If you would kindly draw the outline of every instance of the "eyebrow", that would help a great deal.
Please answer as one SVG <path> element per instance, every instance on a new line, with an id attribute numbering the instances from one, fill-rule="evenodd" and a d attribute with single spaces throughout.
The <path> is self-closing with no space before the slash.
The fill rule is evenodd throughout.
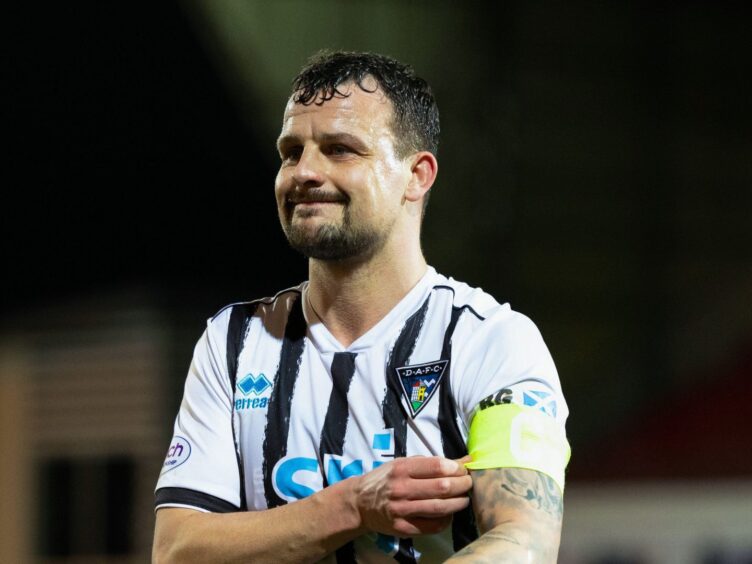
<path id="1" fill-rule="evenodd" d="M 325 133 L 321 135 L 321 140 L 325 143 L 341 143 L 349 145 L 355 149 L 361 151 L 367 151 L 367 146 L 361 138 L 355 135 L 343 132 L 339 133 Z"/>
<path id="2" fill-rule="evenodd" d="M 279 151 L 284 147 L 294 145 L 299 142 L 299 138 L 294 135 L 283 135 L 278 138 L 276 144 Z"/>
<path id="3" fill-rule="evenodd" d="M 367 152 L 368 148 L 365 142 L 357 136 L 349 133 L 341 132 L 336 133 L 324 133 L 319 136 L 320 142 L 326 144 L 341 143 L 351 146 L 356 150 L 362 152 Z M 296 135 L 289 134 L 280 136 L 277 141 L 277 146 L 278 150 L 282 150 L 283 148 L 293 146 L 301 143 L 300 138 Z"/>

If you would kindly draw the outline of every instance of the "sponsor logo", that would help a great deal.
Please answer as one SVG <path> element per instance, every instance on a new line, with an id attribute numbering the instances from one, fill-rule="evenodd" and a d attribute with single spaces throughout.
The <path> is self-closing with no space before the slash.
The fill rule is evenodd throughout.
<path id="1" fill-rule="evenodd" d="M 523 392 L 523 401 L 524 405 L 538 409 L 550 416 L 555 418 L 557 415 L 557 405 L 550 392 L 542 391 L 528 390 Z"/>
<path id="2" fill-rule="evenodd" d="M 512 390 L 505 388 L 482 399 L 479 404 L 480 411 L 496 405 L 507 404 L 512 403 L 513 394 Z"/>
<path id="3" fill-rule="evenodd" d="M 373 460 L 369 463 L 361 459 L 350 459 L 339 455 L 325 454 L 322 461 L 316 457 L 283 457 L 275 466 L 272 476 L 273 485 L 277 495 L 290 502 L 305 498 L 324 488 L 324 483 L 331 485 L 353 476 L 359 476 L 378 467 L 385 462 Z M 372 435 L 372 445 L 375 456 L 394 458 L 394 429 L 386 429 Z M 395 555 L 399 548 L 399 538 L 379 533 L 373 541 L 377 549 L 387 554 Z M 416 560 L 420 557 L 420 553 L 415 549 L 412 554 Z"/>
<path id="4" fill-rule="evenodd" d="M 272 385 L 268 378 L 261 372 L 257 377 L 250 373 L 237 383 L 237 388 L 242 395 L 252 397 L 236 398 L 234 406 L 236 411 L 251 409 L 266 408 L 269 401 L 269 397 L 258 397 L 270 390 Z"/>
<path id="5" fill-rule="evenodd" d="M 171 442 L 167 452 L 162 471 L 165 472 L 173 469 L 181 465 L 187 461 L 190 456 L 192 448 L 189 441 L 183 437 L 179 436 L 175 436 Z"/>
<path id="6" fill-rule="evenodd" d="M 446 360 L 433 361 L 433 362 L 396 368 L 400 383 L 408 403 L 413 419 L 424 408 L 435 393 L 444 374 L 448 361 Z"/>
<path id="7" fill-rule="evenodd" d="M 327 484 L 331 485 L 353 476 L 359 476 L 378 467 L 385 462 L 378 460 L 351 459 L 340 455 L 325 454 L 322 461 L 316 457 L 297 457 L 287 456 L 278 461 L 273 471 L 272 479 L 275 490 L 278 495 L 290 502 L 305 498 L 320 490 L 324 487 L 324 477 Z M 384 457 L 393 458 L 393 429 L 387 429 L 373 435 L 372 446 L 374 453 Z"/>
<path id="8" fill-rule="evenodd" d="M 262 373 L 257 377 L 250 373 L 237 383 L 237 388 L 245 395 L 252 394 L 258 396 L 271 387 L 271 383 L 266 376 Z"/>

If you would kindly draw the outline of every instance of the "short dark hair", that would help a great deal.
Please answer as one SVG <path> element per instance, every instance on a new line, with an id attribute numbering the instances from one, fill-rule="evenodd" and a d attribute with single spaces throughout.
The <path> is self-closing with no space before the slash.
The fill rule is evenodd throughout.
<path id="1" fill-rule="evenodd" d="M 323 50 L 313 55 L 292 82 L 293 102 L 305 105 L 322 104 L 336 96 L 347 96 L 338 87 L 351 81 L 367 92 L 373 92 L 363 82 L 368 76 L 372 77 L 393 105 L 392 131 L 395 137 L 395 148 L 399 156 L 403 158 L 413 152 L 425 150 L 437 155 L 440 129 L 438 108 L 430 87 L 425 80 L 417 76 L 411 67 L 384 55 L 365 52 L 352 52 Z"/>

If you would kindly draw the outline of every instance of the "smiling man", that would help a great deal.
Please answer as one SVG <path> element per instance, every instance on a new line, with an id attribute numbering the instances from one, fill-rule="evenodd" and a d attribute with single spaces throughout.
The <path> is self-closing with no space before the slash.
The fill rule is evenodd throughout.
<path id="1" fill-rule="evenodd" d="M 443 562 L 556 562 L 561 524 L 564 471 L 570 453 L 563 428 L 568 413 L 554 364 L 534 323 L 482 291 L 439 274 L 427 264 L 420 248 L 420 230 L 428 194 L 437 174 L 439 114 L 429 86 L 404 64 L 376 54 L 336 52 L 316 55 L 294 80 L 278 141 L 281 163 L 274 187 L 280 223 L 291 245 L 309 259 L 309 280 L 270 298 L 228 306 L 211 319 L 195 350 L 172 440 L 158 484 L 154 560 L 160 562 Z"/>

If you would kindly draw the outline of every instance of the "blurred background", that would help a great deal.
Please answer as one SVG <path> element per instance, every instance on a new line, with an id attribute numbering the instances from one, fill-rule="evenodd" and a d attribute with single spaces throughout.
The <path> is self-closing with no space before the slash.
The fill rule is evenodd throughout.
<path id="1" fill-rule="evenodd" d="M 553 353 L 571 410 L 568 428 L 572 449 L 560 562 L 585 564 L 752 563 L 752 158 L 751 9 L 743 2 L 508 2 L 277 0 L 170 0 L 146 3 L 15 3 L 6 13 L 5 83 L 2 108 L 5 138 L 0 329 L 0 563 L 148 562 L 153 525 L 153 489 L 168 443 L 192 349 L 210 316 L 227 303 L 266 296 L 306 279 L 306 262 L 286 247 L 273 204 L 273 182 L 278 160 L 274 145 L 291 78 L 309 55 L 323 47 L 379 51 L 411 64 L 433 85 L 442 115 L 441 167 L 424 226 L 424 252 L 437 270 L 483 288 L 536 321 Z"/>

